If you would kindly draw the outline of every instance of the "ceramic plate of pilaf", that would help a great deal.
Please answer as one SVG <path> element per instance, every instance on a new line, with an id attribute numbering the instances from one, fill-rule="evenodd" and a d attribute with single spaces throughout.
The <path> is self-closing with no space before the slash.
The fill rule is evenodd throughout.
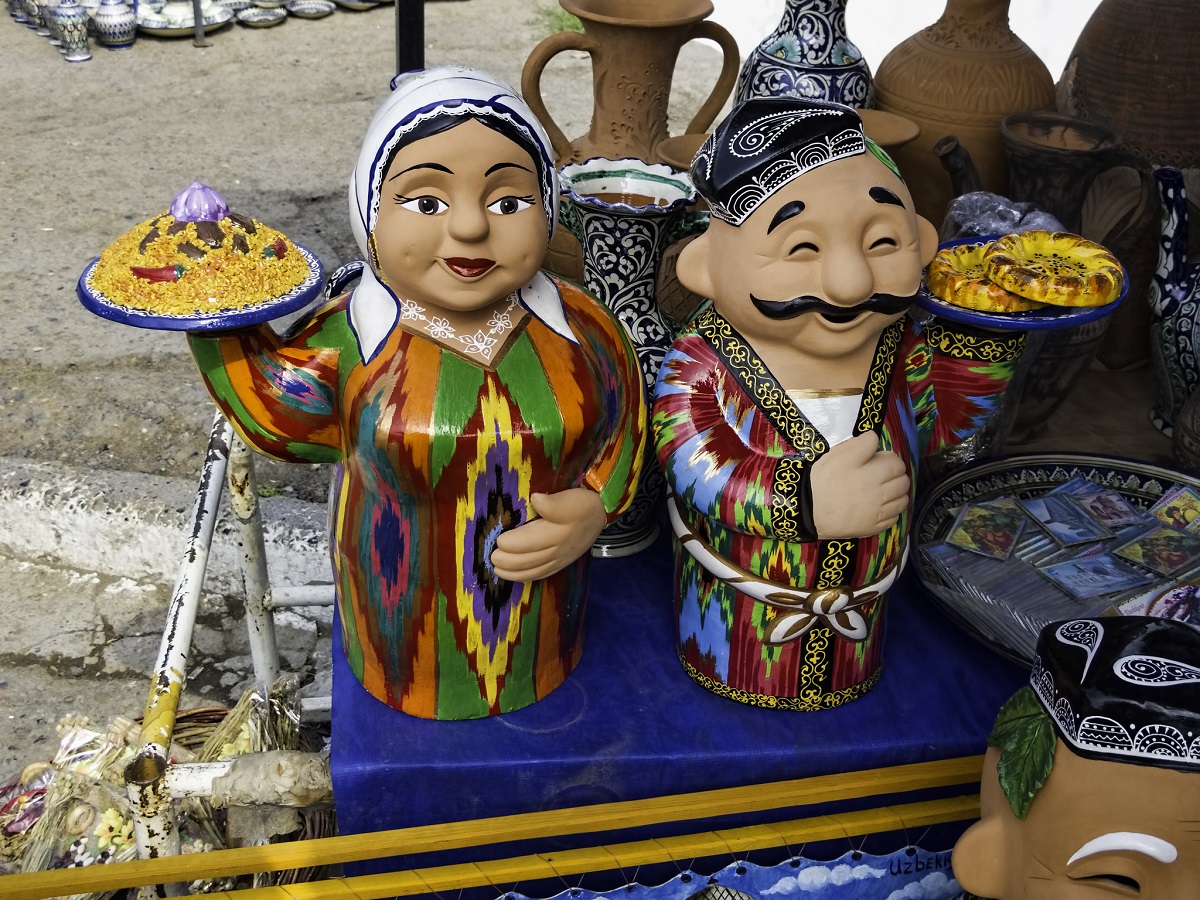
<path id="1" fill-rule="evenodd" d="M 237 328 L 270 320 L 301 309 L 321 293 L 324 269 L 314 255 L 271 228 L 235 212 L 213 222 L 177 221 L 167 212 L 141 223 L 119 238 L 86 267 L 78 282 L 77 293 L 84 306 L 99 316 L 138 327 L 164 330 L 203 331 Z"/>

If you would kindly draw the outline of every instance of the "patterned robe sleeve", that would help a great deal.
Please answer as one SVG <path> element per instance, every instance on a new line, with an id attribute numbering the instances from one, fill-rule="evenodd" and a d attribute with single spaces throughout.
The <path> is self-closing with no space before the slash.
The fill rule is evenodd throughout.
<path id="1" fill-rule="evenodd" d="M 719 521 L 738 532 L 793 541 L 814 539 L 811 522 L 810 462 L 786 444 L 704 339 L 687 332 L 675 341 L 662 366 L 656 388 L 652 422 L 657 458 L 674 493 L 701 516 Z"/>
<path id="2" fill-rule="evenodd" d="M 623 327 L 600 302 L 576 286 L 555 280 L 583 351 L 589 358 L 607 407 L 601 414 L 607 415 L 610 427 L 584 477 L 585 484 L 600 495 L 609 523 L 628 508 L 634 497 L 645 457 L 647 410 L 643 375 L 636 355 Z"/>
<path id="3" fill-rule="evenodd" d="M 337 462 L 342 456 L 338 413 L 339 343 L 336 338 L 342 316 L 331 316 L 322 312 L 287 341 L 281 339 L 267 326 L 220 333 L 189 333 L 189 344 L 201 375 L 213 399 L 246 443 L 257 451 L 283 461 L 308 463 Z"/>
<path id="4" fill-rule="evenodd" d="M 907 376 L 921 442 L 921 455 L 931 454 L 959 443 L 977 432 L 993 412 L 1010 383 L 1023 349 L 1025 337 L 1023 333 L 982 331 L 936 319 L 925 325 L 907 355 Z"/>

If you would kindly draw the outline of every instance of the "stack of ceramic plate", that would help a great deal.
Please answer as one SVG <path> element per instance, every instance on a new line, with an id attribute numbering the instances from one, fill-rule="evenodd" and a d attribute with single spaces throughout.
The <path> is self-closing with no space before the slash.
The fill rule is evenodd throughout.
<path id="1" fill-rule="evenodd" d="M 286 5 L 287 11 L 294 16 L 312 19 L 321 18 L 330 14 L 335 10 L 336 4 L 331 0 L 289 0 Z"/>
<path id="2" fill-rule="evenodd" d="M 270 27 L 280 24 L 286 19 L 287 15 L 285 10 L 278 8 L 266 8 L 259 6 L 253 6 L 237 13 L 237 18 L 240 24 L 250 27 L 255 27 L 259 28 Z"/>

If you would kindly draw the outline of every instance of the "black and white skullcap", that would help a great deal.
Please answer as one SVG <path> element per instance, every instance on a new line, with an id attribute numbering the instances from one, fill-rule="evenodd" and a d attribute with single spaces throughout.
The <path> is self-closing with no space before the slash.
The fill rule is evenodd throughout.
<path id="1" fill-rule="evenodd" d="M 1147 765 L 1200 773 L 1200 629 L 1171 619 L 1121 616 L 1050 623 L 1040 634 L 1030 684 L 1053 721 L 1056 734 L 1077 754 L 1088 758 Z"/>
<path id="2" fill-rule="evenodd" d="M 777 97 L 756 97 L 739 103 L 701 146 L 690 167 L 694 185 L 709 204 L 713 217 L 739 227 L 765 200 L 792 180 L 826 163 L 864 153 L 868 146 L 860 115 L 851 107 L 823 100 Z"/>

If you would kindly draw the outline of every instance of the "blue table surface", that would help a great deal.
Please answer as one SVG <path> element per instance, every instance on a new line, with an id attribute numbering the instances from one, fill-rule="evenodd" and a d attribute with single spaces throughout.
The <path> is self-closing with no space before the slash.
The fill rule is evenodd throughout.
<path id="1" fill-rule="evenodd" d="M 459 722 L 422 720 L 391 709 L 365 692 L 346 665 L 335 628 L 331 764 L 340 833 L 355 833 L 736 786 L 981 754 L 997 711 L 1029 674 L 963 634 L 928 602 L 911 566 L 890 593 L 882 679 L 867 695 L 842 707 L 814 713 L 758 709 L 719 697 L 689 680 L 676 656 L 670 544 L 662 539 L 633 558 L 594 560 L 583 657 L 574 673 L 553 693 L 528 708 L 494 718 Z"/>

